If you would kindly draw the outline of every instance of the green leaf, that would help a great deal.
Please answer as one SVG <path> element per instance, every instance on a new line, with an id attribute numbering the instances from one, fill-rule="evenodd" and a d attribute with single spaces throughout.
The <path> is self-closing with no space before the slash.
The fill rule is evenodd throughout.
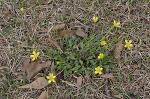
<path id="1" fill-rule="evenodd" d="M 81 60 L 79 60 L 79 62 L 82 66 L 83 65 L 83 61 Z"/>
<path id="2" fill-rule="evenodd" d="M 75 71 L 79 70 L 80 67 L 81 69 L 81 66 L 79 65 L 75 65 L 75 67 L 70 70 Z"/>
<path id="3" fill-rule="evenodd" d="M 85 48 L 84 47 L 84 45 L 82 41 L 80 44 L 81 49 Z"/>
<path id="4" fill-rule="evenodd" d="M 90 75 L 91 71 L 89 70 L 85 70 L 85 74 L 86 76 Z"/>
<path id="5" fill-rule="evenodd" d="M 73 60 L 76 60 L 75 56 L 73 55 L 72 54 L 69 58 Z"/>

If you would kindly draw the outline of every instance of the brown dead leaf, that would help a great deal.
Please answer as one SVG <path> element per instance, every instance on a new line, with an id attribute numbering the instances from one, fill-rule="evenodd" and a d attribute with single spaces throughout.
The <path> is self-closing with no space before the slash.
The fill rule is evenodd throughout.
<path id="1" fill-rule="evenodd" d="M 37 73 L 34 77 L 34 79 L 36 79 L 40 77 L 43 77 L 45 75 L 42 73 Z"/>
<path id="2" fill-rule="evenodd" d="M 130 67 L 135 70 L 136 69 L 137 69 L 141 66 L 134 64 L 136 65 L 131 65 Z"/>
<path id="3" fill-rule="evenodd" d="M 57 77 L 58 82 L 59 81 L 64 80 L 64 71 L 63 71 L 59 73 Z"/>
<path id="4" fill-rule="evenodd" d="M 49 0 L 48 3 L 48 4 L 52 2 L 52 0 Z"/>
<path id="5" fill-rule="evenodd" d="M 108 73 L 110 74 L 105 74 L 101 75 L 101 77 L 106 78 L 113 78 L 114 77 L 112 73 Z"/>
<path id="6" fill-rule="evenodd" d="M 27 69 L 30 65 L 29 66 L 30 59 L 28 58 L 26 58 L 23 62 L 22 72 L 23 70 L 24 72 L 28 70 Z"/>
<path id="7" fill-rule="evenodd" d="M 62 36 L 67 35 L 71 36 L 76 35 L 76 30 L 67 29 L 60 32 L 61 37 Z"/>
<path id="8" fill-rule="evenodd" d="M 89 36 L 80 29 L 76 30 L 67 29 L 60 32 L 61 37 L 62 36 L 67 35 L 71 36 L 75 36 L 84 37 L 82 38 Z"/>
<path id="9" fill-rule="evenodd" d="M 113 55 L 115 58 L 116 59 L 119 61 L 120 61 L 121 55 L 120 57 L 121 53 L 121 52 L 123 48 L 123 44 L 120 42 L 118 43 L 117 43 L 115 48 L 114 51 Z"/>
<path id="10" fill-rule="evenodd" d="M 55 69 L 55 67 L 54 60 L 51 65 L 51 73 L 56 74 Z"/>
<path id="11" fill-rule="evenodd" d="M 30 62 L 29 59 L 25 59 L 23 63 L 22 71 L 23 70 L 25 72 L 27 72 L 27 79 L 29 80 L 35 75 L 38 73 L 40 73 L 38 72 L 45 68 L 50 66 L 51 65 L 51 61 L 44 62 L 42 63 L 38 62 L 34 62 L 28 63 Z"/>
<path id="12" fill-rule="evenodd" d="M 43 91 L 39 97 L 38 99 L 48 99 L 48 98 L 47 95 L 48 97 L 48 92 L 47 91 Z"/>
<path id="13" fill-rule="evenodd" d="M 88 36 L 86 33 L 85 33 L 80 29 L 79 28 L 76 32 L 76 35 L 80 37 L 83 37 L 84 38 Z"/>
<path id="14" fill-rule="evenodd" d="M 62 30 L 65 28 L 65 24 L 58 24 L 54 26 L 53 26 L 51 30 L 53 31 L 57 31 Z"/>
<path id="15" fill-rule="evenodd" d="M 82 84 L 82 80 L 83 80 L 82 76 L 81 76 L 77 78 L 77 85 L 80 87 Z"/>
<path id="16" fill-rule="evenodd" d="M 41 11 L 39 14 L 39 20 L 42 20 L 44 17 L 44 13 Z"/>
<path id="17" fill-rule="evenodd" d="M 115 98 L 123 99 L 123 95 L 119 94 L 120 95 L 114 95 Z"/>
<path id="18" fill-rule="evenodd" d="M 21 86 L 17 87 L 20 88 L 30 88 L 37 89 L 41 89 L 47 86 L 48 84 L 47 80 L 43 77 L 40 77 L 38 78 L 34 81 L 32 83 Z"/>
<path id="19" fill-rule="evenodd" d="M 47 38 L 48 41 L 56 47 L 59 51 L 63 53 L 63 52 L 57 41 L 54 40 L 50 38 Z"/>

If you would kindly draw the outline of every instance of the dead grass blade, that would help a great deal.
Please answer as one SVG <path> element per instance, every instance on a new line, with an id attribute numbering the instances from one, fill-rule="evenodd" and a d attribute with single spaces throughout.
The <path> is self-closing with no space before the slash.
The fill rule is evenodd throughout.
<path id="1" fill-rule="evenodd" d="M 62 36 L 66 35 L 71 36 L 76 35 L 76 30 L 67 29 L 60 32 L 61 37 Z"/>
<path id="2" fill-rule="evenodd" d="M 102 76 L 100 77 L 107 78 L 114 78 L 113 74 L 111 73 L 107 74 L 100 75 Z"/>
<path id="3" fill-rule="evenodd" d="M 123 95 L 119 94 L 120 95 L 114 95 L 115 98 L 123 99 Z"/>
<path id="4" fill-rule="evenodd" d="M 104 84 L 105 82 L 104 91 L 105 89 L 104 93 L 109 97 L 110 97 L 110 90 L 108 84 L 109 86 L 108 79 L 105 79 Z"/>
<path id="5" fill-rule="evenodd" d="M 38 78 L 34 81 L 32 83 L 21 86 L 17 87 L 20 88 L 22 89 L 23 88 L 30 88 L 37 89 L 41 89 L 47 86 L 48 84 L 47 80 L 43 77 L 40 77 Z"/>
<path id="6" fill-rule="evenodd" d="M 115 60 L 116 58 L 119 62 L 121 57 L 121 52 L 123 48 L 123 44 L 120 42 L 118 43 L 117 43 L 115 48 L 113 52 L 114 52 L 113 55 L 115 58 Z"/>
<path id="7" fill-rule="evenodd" d="M 51 72 L 55 74 L 56 74 L 55 69 L 55 67 L 54 60 L 51 65 Z"/>
<path id="8" fill-rule="evenodd" d="M 27 79 L 29 80 L 35 75 L 38 73 L 40 73 L 38 72 L 45 68 L 50 66 L 51 65 L 51 61 L 43 62 L 44 63 L 37 62 L 33 62 L 29 63 L 29 59 L 25 59 L 23 63 L 23 67 L 22 70 L 26 72 L 27 72 Z"/>
<path id="9" fill-rule="evenodd" d="M 140 66 L 136 64 L 129 66 L 134 70 L 138 69 Z"/>
<path id="10" fill-rule="evenodd" d="M 85 33 L 80 29 L 75 30 L 67 29 L 60 32 L 61 37 L 62 36 L 67 35 L 72 37 L 73 36 L 78 36 L 84 38 L 88 36 L 86 33 Z"/>
<path id="11" fill-rule="evenodd" d="M 83 77 L 81 76 L 77 78 L 77 82 L 76 82 L 79 87 L 83 84 L 82 83 Z"/>
<path id="12" fill-rule="evenodd" d="M 48 99 L 48 98 L 47 95 L 48 97 L 48 92 L 47 91 L 43 91 L 39 97 L 38 99 Z"/>
<path id="13" fill-rule="evenodd" d="M 83 38 L 87 37 L 88 35 L 81 30 L 79 28 L 76 32 L 76 35 Z"/>
<path id="14" fill-rule="evenodd" d="M 54 31 L 59 31 L 64 29 L 65 28 L 65 24 L 56 24 L 58 25 L 54 25 L 51 30 Z"/>
<path id="15" fill-rule="evenodd" d="M 30 60 L 29 58 L 26 58 L 23 62 L 22 72 L 23 70 L 24 72 L 27 71 L 27 67 L 28 69 L 30 65 L 29 66 Z"/>
<path id="16" fill-rule="evenodd" d="M 62 80 L 61 79 L 62 83 L 64 83 L 72 87 L 76 87 L 76 85 L 66 81 Z"/>
<path id="17" fill-rule="evenodd" d="M 104 78 L 107 80 L 109 79 L 113 82 L 116 80 L 114 75 L 111 73 L 107 74 L 104 74 L 100 76 Z"/>
<path id="18" fill-rule="evenodd" d="M 55 42 L 57 41 L 50 39 L 52 38 L 47 38 L 48 41 L 52 44 L 62 53 L 63 53 L 62 49 L 61 48 L 58 43 L 59 42 Z"/>

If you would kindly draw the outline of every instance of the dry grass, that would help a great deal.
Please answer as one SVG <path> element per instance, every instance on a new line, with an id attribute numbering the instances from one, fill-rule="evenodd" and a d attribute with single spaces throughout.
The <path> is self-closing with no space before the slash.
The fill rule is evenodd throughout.
<path id="1" fill-rule="evenodd" d="M 25 2 L 18 0 L 0 0 L 0 66 L 0 81 L 1 79 L 0 88 L 0 99 L 34 99 L 39 96 L 40 90 L 33 90 L 29 89 L 25 90 L 16 89 L 16 85 L 21 85 L 27 82 L 22 78 L 23 74 L 21 70 L 22 62 L 26 57 L 29 57 L 32 48 L 36 48 L 40 51 L 42 55 L 41 60 L 47 60 L 47 58 L 44 54 L 46 48 L 47 50 L 51 45 L 47 44 L 44 39 L 47 35 L 52 37 L 57 34 L 51 31 L 52 26 L 57 23 L 65 23 L 68 27 L 75 28 L 80 27 L 84 29 L 88 34 L 95 33 L 101 33 L 101 35 L 109 34 L 111 33 L 110 28 L 113 20 L 115 19 L 121 22 L 122 30 L 117 30 L 124 35 L 128 35 L 129 38 L 133 40 L 134 46 L 131 51 L 123 50 L 122 53 L 122 59 L 117 65 L 116 63 L 117 68 L 111 71 L 114 73 L 116 79 L 110 80 L 105 81 L 105 79 L 99 77 L 93 78 L 84 78 L 84 82 L 81 88 L 76 87 L 74 80 L 71 81 L 72 77 L 66 79 L 60 83 L 56 85 L 50 86 L 45 89 L 51 90 L 51 99 L 55 98 L 60 99 L 64 98 L 68 99 L 72 99 L 76 98 L 81 99 L 114 99 L 117 97 L 114 95 L 123 96 L 123 99 L 149 99 L 150 95 L 150 38 L 150 25 L 150 4 L 147 0 L 48 0 L 52 2 L 46 5 L 47 0 L 39 0 L 39 4 L 36 5 L 36 0 L 24 0 Z M 96 25 L 91 22 L 91 16 L 98 15 L 100 19 Z M 24 12 L 20 12 L 20 7 L 23 2 L 25 8 Z"/>

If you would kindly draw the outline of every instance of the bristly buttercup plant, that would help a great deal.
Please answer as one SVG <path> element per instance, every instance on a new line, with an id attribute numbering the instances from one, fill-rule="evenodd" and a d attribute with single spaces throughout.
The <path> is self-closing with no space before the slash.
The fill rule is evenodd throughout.
<path id="1" fill-rule="evenodd" d="M 38 58 L 39 54 L 40 56 L 40 52 L 38 52 L 35 48 L 32 53 L 32 55 L 30 55 L 30 56 L 33 62 L 34 61 Z"/>
<path id="2" fill-rule="evenodd" d="M 46 75 L 46 77 L 48 80 L 49 85 L 51 82 L 57 82 L 55 80 L 56 76 L 52 73 L 49 73 L 47 77 Z"/>
<path id="3" fill-rule="evenodd" d="M 108 54 L 108 50 L 106 49 L 107 43 L 106 45 L 106 41 L 102 40 L 100 34 L 94 34 L 90 36 L 90 37 L 82 39 L 81 38 L 65 36 L 63 38 L 61 41 L 63 52 L 64 53 L 60 53 L 58 50 L 50 49 L 46 52 L 48 52 L 47 54 L 55 61 L 56 65 L 56 69 L 59 71 L 64 71 L 64 75 L 68 76 L 72 74 L 81 75 L 88 75 L 93 74 L 95 73 L 95 69 L 97 70 L 97 74 L 101 74 L 102 73 L 102 69 L 101 70 L 97 69 L 96 69 L 99 65 L 100 67 L 106 69 L 111 68 L 114 66 L 114 62 L 112 57 L 109 55 Z"/>
<path id="4" fill-rule="evenodd" d="M 129 40 L 125 40 L 125 44 L 124 48 L 125 46 L 128 50 L 132 50 L 131 49 L 133 46 L 134 45 L 130 43 L 132 43 L 132 40 L 127 41 Z"/>

